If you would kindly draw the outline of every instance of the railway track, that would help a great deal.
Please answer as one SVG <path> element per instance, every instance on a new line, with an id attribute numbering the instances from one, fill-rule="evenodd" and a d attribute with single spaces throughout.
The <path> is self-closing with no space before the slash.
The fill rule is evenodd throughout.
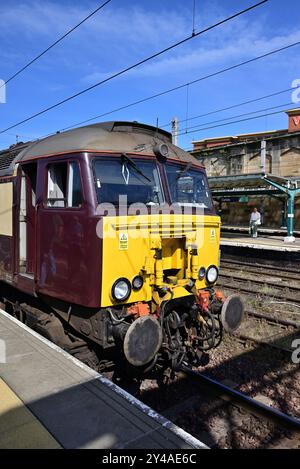
<path id="1" fill-rule="evenodd" d="M 238 291 L 253 295 L 261 294 L 269 296 L 275 299 L 285 300 L 296 304 L 300 304 L 300 286 L 280 285 L 275 282 L 269 281 L 265 279 L 241 278 L 238 274 L 226 273 L 222 272 L 219 277 L 218 281 L 218 285 L 229 290 Z"/>
<path id="2" fill-rule="evenodd" d="M 265 339 L 261 339 L 250 336 L 246 334 L 234 333 L 232 336 L 245 343 L 252 343 L 256 345 L 262 345 L 285 354 L 286 355 L 290 356 L 293 351 L 293 349 L 287 348 L 271 342 Z"/>
<path id="3" fill-rule="evenodd" d="M 284 285 L 280 284 L 276 281 L 264 279 L 245 277 L 241 277 L 239 272 L 235 273 L 230 272 L 228 273 L 221 271 L 220 276 L 222 278 L 229 278 L 233 280 L 237 280 L 248 281 L 252 282 L 253 284 L 262 285 L 267 285 L 275 288 L 282 289 L 299 294 L 299 299 L 300 297 L 300 282 L 299 285 L 292 285 L 288 284 Z M 295 279 L 291 278 L 290 282 Z M 250 276 L 253 272 L 249 272 Z M 255 275 L 255 273 L 252 274 Z"/>
<path id="4" fill-rule="evenodd" d="M 217 371 L 218 377 L 210 377 L 211 370 L 206 370 L 205 374 L 183 366 L 180 370 L 179 375 L 185 375 L 191 379 L 188 384 L 191 395 L 182 399 L 178 399 L 172 406 L 173 398 L 172 392 L 167 399 L 167 408 L 159 409 L 164 415 L 189 432 L 201 438 L 212 448 L 243 448 L 243 441 L 247 442 L 248 447 L 270 447 L 268 441 L 273 441 L 276 448 L 300 448 L 300 420 L 289 413 L 293 413 L 292 408 L 287 412 L 282 411 L 276 406 L 282 406 L 282 401 L 275 399 L 269 399 L 260 386 L 253 389 L 256 397 L 249 396 L 248 392 L 244 393 L 236 389 L 252 382 L 250 376 L 245 380 L 243 368 L 237 361 L 236 366 L 241 368 L 241 375 L 235 376 L 230 373 L 230 365 L 225 374 L 226 378 L 232 378 L 224 380 L 224 369 Z M 268 338 L 257 338 L 242 334 L 236 333 L 230 336 L 240 342 L 244 342 L 267 347 L 268 355 L 263 352 L 262 357 L 276 357 L 277 361 L 283 359 L 282 364 L 290 360 L 292 350 L 277 343 L 269 342 Z M 297 322 L 274 317 L 257 311 L 246 311 L 247 316 L 253 320 L 267 321 L 281 331 L 288 330 L 298 330 L 300 326 Z M 178 392 L 174 391 L 174 398 Z M 239 354 L 243 356 L 244 351 Z"/>
<path id="5" fill-rule="evenodd" d="M 254 318 L 259 320 L 260 319 L 265 320 L 271 324 L 280 325 L 284 327 L 292 327 L 296 329 L 300 328 L 300 321 L 299 323 L 295 321 L 279 318 L 269 315 L 271 314 L 260 313 L 262 312 L 252 311 L 246 310 L 245 313 L 246 315 Z"/>
<path id="6" fill-rule="evenodd" d="M 273 326 L 280 327 L 279 332 L 263 338 L 239 332 L 239 331 L 234 332 L 231 336 L 245 343 L 252 343 L 256 345 L 262 345 L 272 349 L 274 349 L 290 356 L 293 351 L 293 349 L 279 344 L 278 341 L 286 339 L 284 335 L 282 335 L 282 330 L 293 329 L 296 331 L 300 331 L 300 323 L 293 321 L 274 317 L 269 314 L 266 314 L 254 311 L 249 311 L 245 310 L 246 317 L 256 320 L 261 321 L 265 321 L 269 324 Z"/>
<path id="7" fill-rule="evenodd" d="M 300 420 L 294 417 L 284 413 L 277 409 L 269 406 L 216 380 L 202 373 L 184 366 L 182 366 L 181 371 L 187 375 L 192 377 L 202 386 L 213 391 L 220 397 L 231 400 L 233 404 L 237 405 L 242 408 L 266 419 L 277 425 L 281 428 L 297 432 L 300 436 Z"/>
<path id="8" fill-rule="evenodd" d="M 277 277 L 286 279 L 290 281 L 292 278 L 300 281 L 300 275 L 299 270 L 285 267 L 267 264 L 249 263 L 235 260 L 227 259 L 221 259 L 221 271 L 224 267 L 227 271 L 227 269 L 241 271 L 246 271 L 250 273 L 254 273 L 266 275 L 269 275 L 273 277 Z"/>
<path id="9" fill-rule="evenodd" d="M 217 371 L 217 378 L 208 375 L 183 366 L 179 372 L 192 380 L 188 386 L 192 395 L 178 400 L 172 406 L 173 398 L 172 392 L 167 399 L 167 408 L 161 409 L 162 413 L 191 433 L 203 437 L 205 442 L 211 447 L 222 448 L 241 448 L 247 442 L 248 447 L 274 447 L 267 442 L 273 441 L 276 448 L 300 448 L 300 420 L 292 415 L 293 411 L 291 406 L 288 412 L 279 410 L 283 403 L 275 398 L 269 399 L 260 386 L 253 388 L 256 398 L 236 389 L 252 382 L 251 374 L 245 379 L 242 364 L 237 361 L 236 366 L 241 368 L 241 375 L 235 376 L 230 374 L 230 367 Z M 281 361 L 281 354 L 284 363 L 290 360 L 292 350 L 282 345 L 276 340 L 272 343 L 272 330 L 271 337 L 257 338 L 244 334 L 235 333 L 231 337 L 240 342 L 245 342 L 266 347 L 268 355 L 263 352 L 263 357 L 269 356 L 272 363 L 272 356 Z M 300 327 L 300 322 L 279 318 L 257 311 L 246 311 L 246 315 L 253 321 L 266 321 L 280 331 L 278 335 L 275 329 L 275 337 L 286 330 L 298 331 Z M 235 381 L 229 384 L 225 384 L 224 375 L 226 369 L 225 376 Z"/>

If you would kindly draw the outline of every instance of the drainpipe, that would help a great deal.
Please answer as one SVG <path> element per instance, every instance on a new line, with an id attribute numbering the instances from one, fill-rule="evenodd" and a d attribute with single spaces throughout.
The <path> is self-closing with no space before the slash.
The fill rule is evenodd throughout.
<path id="1" fill-rule="evenodd" d="M 261 166 L 260 164 L 261 173 L 265 175 L 266 173 L 266 142 L 267 141 L 263 140 L 261 142 Z"/>

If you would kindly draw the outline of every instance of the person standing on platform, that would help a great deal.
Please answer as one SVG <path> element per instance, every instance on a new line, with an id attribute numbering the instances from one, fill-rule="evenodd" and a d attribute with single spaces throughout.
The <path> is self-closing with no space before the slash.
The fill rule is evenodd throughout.
<path id="1" fill-rule="evenodd" d="M 255 207 L 252 212 L 250 218 L 249 234 L 254 238 L 257 238 L 258 235 L 257 234 L 258 226 L 261 225 L 261 215 L 258 211 L 256 207 Z"/>

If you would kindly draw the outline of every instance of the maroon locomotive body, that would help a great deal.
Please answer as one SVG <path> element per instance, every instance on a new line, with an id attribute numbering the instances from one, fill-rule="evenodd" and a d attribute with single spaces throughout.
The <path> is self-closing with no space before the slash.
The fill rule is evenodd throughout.
<path id="1" fill-rule="evenodd" d="M 164 353 L 170 363 L 188 356 L 198 357 L 206 349 L 217 345 L 221 338 L 222 323 L 221 314 L 224 298 L 213 291 L 213 284 L 217 281 L 220 219 L 215 214 L 204 168 L 195 158 L 172 144 L 169 133 L 146 125 L 122 122 L 108 122 L 60 133 L 39 141 L 18 144 L 0 152 L 0 299 L 2 306 L 17 317 L 88 363 L 99 368 L 99 350 L 112 350 L 121 342 L 125 354 L 131 364 L 146 367 L 163 354 L 159 350 L 167 343 Z M 104 213 L 99 214 L 99 202 L 103 201 L 115 206 L 115 198 L 124 192 L 132 205 L 143 202 L 147 212 L 166 203 L 179 202 L 192 208 L 190 219 L 192 228 L 175 237 L 174 232 L 165 239 L 163 234 L 164 226 L 150 221 L 147 238 L 133 242 L 129 238 L 130 227 L 123 223 L 120 208 L 116 208 L 115 217 L 106 217 Z M 242 318 L 242 309 L 236 298 L 223 311 L 227 324 L 229 315 L 234 329 Z M 109 226 L 114 229 L 115 238 L 103 247 L 104 231 Z M 198 206 L 202 208 L 203 216 L 201 223 L 192 212 Z M 198 234 L 203 234 L 202 246 L 196 244 Z M 198 322 L 198 312 L 205 315 L 204 321 Z M 130 353 L 131 342 L 139 345 Z M 148 237 L 158 229 L 154 241 Z M 207 298 L 209 306 L 202 308 Z M 117 218 L 122 224 L 116 228 Z M 232 316 L 232 307 L 238 313 Z M 142 332 L 138 335 L 136 323 Z"/>

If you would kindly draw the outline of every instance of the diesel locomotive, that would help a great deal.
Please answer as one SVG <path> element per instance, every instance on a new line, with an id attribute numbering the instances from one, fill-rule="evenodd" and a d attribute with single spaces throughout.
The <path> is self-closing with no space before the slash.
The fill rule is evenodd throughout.
<path id="1" fill-rule="evenodd" d="M 221 343 L 223 330 L 234 331 L 243 319 L 243 306 L 238 294 L 227 298 L 215 288 L 219 269 L 220 218 L 216 214 L 204 167 L 190 154 L 172 144 L 171 135 L 164 130 L 135 122 L 106 122 L 74 129 L 36 141 L 16 144 L 0 152 L 0 297 L 1 307 L 69 352 L 100 371 L 117 359 L 135 371 L 144 373 L 153 369 L 178 368 L 181 364 L 198 365 L 209 350 Z"/>

